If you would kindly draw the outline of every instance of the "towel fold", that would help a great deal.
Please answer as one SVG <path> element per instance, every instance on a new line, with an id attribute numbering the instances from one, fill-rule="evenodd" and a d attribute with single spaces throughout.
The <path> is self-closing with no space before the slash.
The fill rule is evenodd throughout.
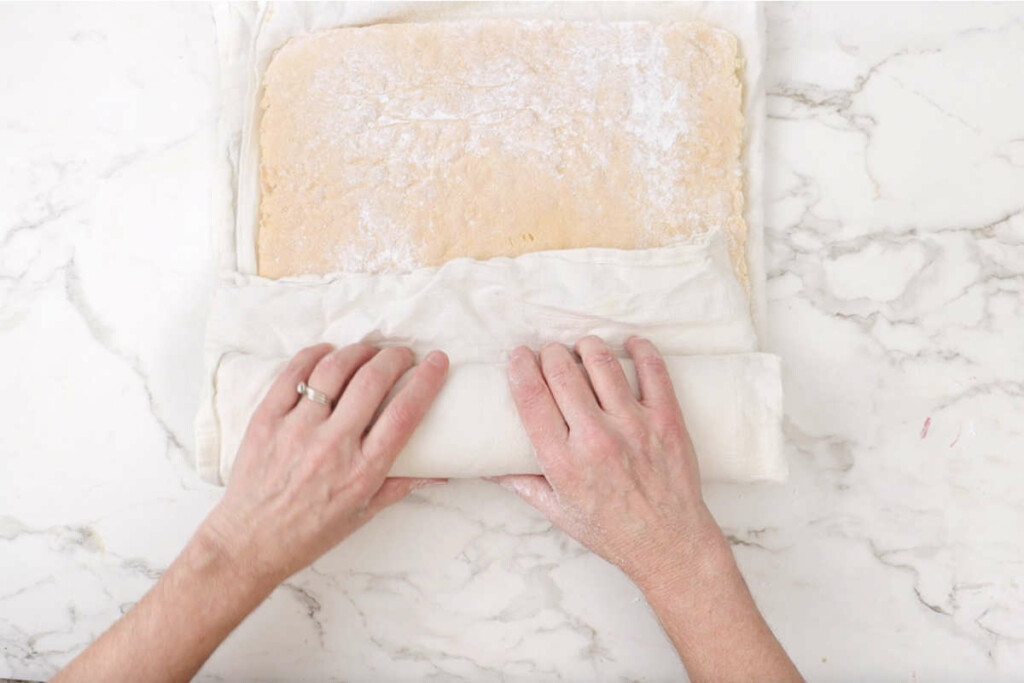
<path id="1" fill-rule="evenodd" d="M 778 356 L 760 353 L 713 356 L 668 356 L 666 361 L 700 465 L 702 479 L 739 482 L 784 479 L 787 471 L 781 452 L 779 422 L 782 412 Z M 510 474 L 541 473 L 529 441 L 517 415 L 502 364 L 468 363 L 452 366 L 442 391 L 391 469 L 390 476 L 462 478 Z M 211 458 L 203 469 L 205 479 L 226 482 L 251 413 L 287 360 L 234 353 L 225 355 L 217 371 L 216 411 L 221 425 L 220 458 Z M 636 382 L 631 360 L 621 362 L 635 392 Z"/>
<path id="2" fill-rule="evenodd" d="M 621 355 L 626 338 L 635 334 L 650 338 L 665 354 L 706 479 L 741 481 L 784 479 L 786 470 L 780 447 L 781 389 L 777 357 L 758 353 L 746 295 L 733 274 L 723 233 L 713 232 L 695 240 L 665 248 L 631 251 L 592 249 L 542 252 L 487 261 L 463 259 L 406 274 L 342 275 L 333 278 L 301 277 L 272 281 L 252 276 L 217 291 L 207 331 L 207 382 L 197 422 L 197 468 L 205 480 L 225 484 L 251 413 L 283 364 L 302 347 L 325 341 L 340 345 L 364 341 L 386 345 L 407 344 L 420 355 L 437 347 L 450 355 L 453 369 L 440 398 L 397 462 L 392 474 L 407 476 L 465 477 L 539 471 L 512 405 L 503 370 L 508 351 L 521 343 L 536 348 L 551 340 L 570 345 L 586 334 L 599 334 Z"/>

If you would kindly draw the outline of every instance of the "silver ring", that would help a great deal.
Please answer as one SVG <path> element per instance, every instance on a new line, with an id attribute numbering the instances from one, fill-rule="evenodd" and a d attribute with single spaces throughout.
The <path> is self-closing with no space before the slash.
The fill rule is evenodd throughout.
<path id="1" fill-rule="evenodd" d="M 333 400 L 323 393 L 311 387 L 304 382 L 300 382 L 297 386 L 297 393 L 312 401 L 323 405 L 333 409 L 334 404 Z"/>

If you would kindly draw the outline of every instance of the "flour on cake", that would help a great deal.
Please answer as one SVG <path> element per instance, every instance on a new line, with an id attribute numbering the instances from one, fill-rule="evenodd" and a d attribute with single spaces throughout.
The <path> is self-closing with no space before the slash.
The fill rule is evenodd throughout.
<path id="1" fill-rule="evenodd" d="M 501 20 L 421 24 L 390 24 L 338 29 L 292 39 L 276 55 L 265 73 L 260 131 L 261 191 L 258 261 L 260 274 L 272 278 L 301 273 L 404 271 L 465 256 L 481 259 L 547 249 L 590 247 L 642 248 L 662 245 L 719 227 L 727 231 L 736 272 L 745 278 L 741 145 L 743 125 L 736 39 L 731 34 L 701 23 L 604 23 Z"/>

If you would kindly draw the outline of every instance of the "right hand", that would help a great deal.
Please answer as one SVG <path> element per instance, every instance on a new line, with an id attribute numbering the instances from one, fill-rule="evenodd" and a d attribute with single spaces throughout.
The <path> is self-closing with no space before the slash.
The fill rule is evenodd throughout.
<path id="1" fill-rule="evenodd" d="M 511 354 L 508 372 L 514 401 L 544 475 L 513 475 L 495 478 L 595 553 L 619 566 L 642 588 L 671 581 L 699 557 L 698 549 L 707 545 L 720 546 L 724 539 L 703 501 L 694 451 L 664 361 L 651 341 L 632 337 L 625 346 L 635 363 L 641 397 L 635 397 L 618 362 L 605 342 L 591 335 L 576 344 L 586 377 L 566 347 L 553 343 L 541 349 L 539 360 L 529 348 L 519 347 Z"/>

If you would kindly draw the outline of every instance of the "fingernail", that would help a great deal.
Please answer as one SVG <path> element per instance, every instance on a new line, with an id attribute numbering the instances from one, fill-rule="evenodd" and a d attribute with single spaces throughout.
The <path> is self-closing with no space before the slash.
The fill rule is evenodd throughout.
<path id="1" fill-rule="evenodd" d="M 419 483 L 412 490 L 418 490 L 433 487 L 440 486 L 449 482 L 446 478 L 442 480 L 430 480 Z"/>
<path id="2" fill-rule="evenodd" d="M 511 352 L 510 356 L 507 374 L 511 384 L 517 386 L 523 381 L 523 366 L 527 361 L 527 355 L 532 353 L 525 347 L 518 347 Z"/>
<path id="3" fill-rule="evenodd" d="M 522 345 L 513 349 L 513 350 L 510 354 L 510 360 L 520 360 L 524 358 L 528 355 L 532 353 L 528 347 Z"/>
<path id="4" fill-rule="evenodd" d="M 448 360 L 446 354 L 440 351 L 435 351 L 430 352 L 425 358 L 425 362 L 437 367 L 442 368 L 446 366 Z"/>

